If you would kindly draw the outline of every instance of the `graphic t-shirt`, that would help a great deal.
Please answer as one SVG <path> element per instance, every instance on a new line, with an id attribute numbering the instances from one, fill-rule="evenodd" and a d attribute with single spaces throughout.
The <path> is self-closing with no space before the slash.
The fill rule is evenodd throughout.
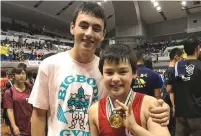
<path id="1" fill-rule="evenodd" d="M 33 104 L 33 106 L 38 108 L 48 110 L 48 136 L 89 136 L 88 110 L 90 105 L 98 100 L 100 94 L 99 93 L 103 90 L 100 85 L 102 77 L 98 67 L 99 62 L 99 58 L 97 57 L 90 63 L 86 64 L 80 63 L 74 60 L 67 51 L 62 53 L 57 54 L 48 58 L 43 61 L 39 68 L 38 76 L 37 77 L 30 97 L 29 102 Z"/>
<path id="2" fill-rule="evenodd" d="M 175 74 L 176 78 L 174 82 L 175 82 L 173 87 L 176 113 L 176 117 L 196 118 L 200 118 L 201 116 L 201 86 L 200 88 L 201 80 L 201 63 L 200 61 L 195 59 L 190 59 L 192 60 L 184 60 L 184 67 L 179 65 L 181 61 L 177 62 L 175 66 Z M 183 76 L 178 76 L 178 72 L 183 74 Z M 182 70 L 182 72 L 178 71 L 180 70 L 179 68 L 185 68 L 183 69 Z"/>
<path id="3" fill-rule="evenodd" d="M 137 65 L 137 76 L 138 74 L 137 78 L 133 79 L 132 82 L 131 86 L 134 91 L 135 89 L 135 92 L 137 92 L 149 95 L 154 97 L 154 89 L 156 89 L 161 88 L 163 83 L 162 84 L 162 80 L 160 76 L 155 72 L 150 69 L 145 67 L 145 65 L 141 64 L 139 65 Z"/>

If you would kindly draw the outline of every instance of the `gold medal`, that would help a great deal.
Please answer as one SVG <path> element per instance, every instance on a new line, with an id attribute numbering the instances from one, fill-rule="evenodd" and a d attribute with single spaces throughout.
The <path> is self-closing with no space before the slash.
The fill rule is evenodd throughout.
<path id="1" fill-rule="evenodd" d="M 112 128 L 117 128 L 115 129 L 122 127 L 123 127 L 123 119 L 121 115 L 119 114 L 113 114 L 109 117 L 109 121 L 110 125 Z"/>
<path id="2" fill-rule="evenodd" d="M 108 103 L 107 106 L 107 111 L 109 123 L 111 127 L 116 129 L 120 128 L 124 126 L 123 121 L 123 115 L 122 111 L 116 112 L 118 111 L 114 111 L 115 106 L 114 105 L 110 97 L 111 96 L 108 96 L 107 103 Z M 130 89 L 124 102 L 125 105 L 129 105 L 128 104 L 132 99 L 132 91 L 133 93 L 132 89 Z"/>

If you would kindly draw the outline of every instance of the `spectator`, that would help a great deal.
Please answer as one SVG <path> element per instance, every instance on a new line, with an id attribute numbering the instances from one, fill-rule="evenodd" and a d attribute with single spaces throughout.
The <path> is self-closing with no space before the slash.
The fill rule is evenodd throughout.
<path id="1" fill-rule="evenodd" d="M 169 66 L 165 72 L 164 75 L 164 89 L 162 89 L 163 91 L 163 97 L 166 103 L 168 103 L 171 109 L 170 112 L 170 122 L 168 126 L 169 130 L 171 134 L 171 136 L 174 136 L 175 134 L 175 109 L 174 98 L 174 94 L 172 90 L 174 87 L 173 88 L 174 82 L 175 77 L 174 79 L 175 74 L 174 76 L 174 71 L 175 63 L 179 61 L 182 57 L 183 52 L 182 51 L 181 49 L 175 48 L 171 50 L 169 55 L 170 59 Z M 167 92 L 171 92 L 170 94 Z"/>
<path id="2" fill-rule="evenodd" d="M 7 109 L 8 117 L 10 122 L 12 133 L 12 134 L 17 135 L 23 135 L 30 136 L 31 134 L 31 120 L 32 108 L 31 104 L 28 103 L 27 99 L 29 98 L 30 94 L 30 92 L 25 83 L 26 79 L 26 69 L 23 68 L 25 67 L 18 67 L 13 69 L 14 79 L 14 84 L 11 88 L 11 89 L 6 90 L 5 94 L 4 95 L 4 108 Z"/>
<path id="3" fill-rule="evenodd" d="M 143 54 L 139 51 L 135 54 L 137 54 L 137 76 L 134 78 L 132 83 L 131 86 L 134 91 L 149 95 L 154 97 L 159 98 L 161 97 L 160 90 L 162 86 L 162 80 L 160 76 L 157 73 L 146 67 L 145 68 Z"/>
<path id="4" fill-rule="evenodd" d="M 175 76 L 176 78 L 174 82 L 175 82 L 172 90 L 174 93 L 175 108 L 176 122 L 176 136 L 189 136 L 191 135 L 196 136 L 200 136 L 201 134 L 201 124 L 200 126 L 201 118 L 201 89 L 200 85 L 201 77 L 201 62 L 196 58 L 199 56 L 200 50 L 200 45 L 199 41 L 195 38 L 188 38 L 188 39 L 184 41 L 184 49 L 187 55 L 187 56 L 186 60 L 182 60 L 176 63 L 175 68 Z"/>

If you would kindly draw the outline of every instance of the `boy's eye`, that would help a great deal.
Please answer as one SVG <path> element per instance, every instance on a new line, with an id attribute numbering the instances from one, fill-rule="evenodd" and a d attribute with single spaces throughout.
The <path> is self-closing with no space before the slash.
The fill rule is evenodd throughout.
<path id="1" fill-rule="evenodd" d="M 100 28 L 93 28 L 93 31 L 98 32 L 102 31 L 101 30 Z"/>
<path id="2" fill-rule="evenodd" d="M 110 75 L 114 74 L 112 73 L 114 72 L 105 72 L 105 74 Z"/>
<path id="3" fill-rule="evenodd" d="M 80 27 L 83 29 L 87 29 L 89 27 L 86 25 L 81 25 Z"/>
<path id="4" fill-rule="evenodd" d="M 122 71 L 119 73 L 123 74 L 127 73 L 127 71 Z"/>

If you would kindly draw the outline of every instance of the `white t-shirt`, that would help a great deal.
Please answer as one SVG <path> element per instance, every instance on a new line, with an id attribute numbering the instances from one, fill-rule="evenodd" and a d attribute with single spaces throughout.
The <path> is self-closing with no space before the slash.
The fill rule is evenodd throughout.
<path id="1" fill-rule="evenodd" d="M 99 58 L 97 57 L 90 63 L 86 64 L 80 63 L 76 61 L 70 56 L 69 51 L 67 51 L 55 55 L 48 58 L 43 61 L 40 66 L 38 73 L 29 101 L 35 107 L 42 109 L 48 110 L 48 136 L 89 136 L 88 111 L 89 107 L 92 103 L 97 101 L 104 88 L 101 84 L 102 77 L 98 67 L 99 62 Z"/>

